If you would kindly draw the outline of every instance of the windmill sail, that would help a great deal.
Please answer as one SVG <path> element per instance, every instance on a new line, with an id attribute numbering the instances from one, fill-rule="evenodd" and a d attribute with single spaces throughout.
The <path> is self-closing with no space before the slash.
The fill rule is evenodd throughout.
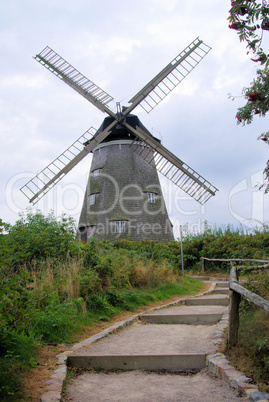
<path id="1" fill-rule="evenodd" d="M 99 109 L 103 112 L 106 112 L 110 115 L 114 117 L 115 115 L 107 106 L 114 98 L 108 94 L 95 84 L 77 70 L 58 54 L 48 46 L 34 57 L 37 61 L 75 90 L 85 98 L 92 103 Z"/>
<path id="2" fill-rule="evenodd" d="M 170 180 L 176 185 L 202 205 L 210 199 L 218 190 L 210 183 L 189 166 L 178 158 L 159 143 L 154 138 L 150 136 L 144 131 L 138 127 L 135 129 L 128 124 L 124 123 L 126 127 L 137 135 L 138 138 L 134 139 L 131 145 L 132 150 L 149 163 L 155 166 L 157 170 Z"/>
<path id="3" fill-rule="evenodd" d="M 71 170 L 75 166 L 90 152 L 110 134 L 110 130 L 117 124 L 117 120 L 114 120 L 105 130 L 97 133 L 97 130 L 92 127 L 85 132 L 81 137 L 68 148 L 57 158 L 33 178 L 29 181 L 20 189 L 25 195 L 31 203 L 35 204 Z"/>
<path id="4" fill-rule="evenodd" d="M 212 49 L 197 37 L 192 43 L 188 46 L 176 57 L 154 78 L 128 102 L 133 104 L 126 110 L 125 114 L 129 113 L 132 110 L 139 104 L 141 105 L 144 110 L 148 113 L 154 108 L 178 85 L 198 64 L 207 54 Z"/>
<path id="5" fill-rule="evenodd" d="M 37 202 L 53 187 L 89 152 L 85 150 L 84 143 L 91 140 L 96 131 L 92 126 L 75 142 L 68 148 L 57 158 L 46 167 L 33 178 L 29 181 L 20 189 L 30 201 L 34 204 Z"/>

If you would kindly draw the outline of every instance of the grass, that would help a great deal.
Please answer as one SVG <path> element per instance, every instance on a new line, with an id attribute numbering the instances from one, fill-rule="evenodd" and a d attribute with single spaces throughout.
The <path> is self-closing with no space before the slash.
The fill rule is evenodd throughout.
<path id="1" fill-rule="evenodd" d="M 91 304 L 91 309 L 87 311 L 87 315 L 80 316 L 78 324 L 78 330 L 73 332 L 74 336 L 71 336 L 68 341 L 76 338 L 81 330 L 87 326 L 93 326 L 101 322 L 110 321 L 115 316 L 123 312 L 134 311 L 141 307 L 154 303 L 170 299 L 176 296 L 181 297 L 187 295 L 192 295 L 200 292 L 206 287 L 203 283 L 188 277 L 183 277 L 175 283 L 171 283 L 167 282 L 154 288 L 140 288 L 124 289 L 116 293 L 108 293 L 103 297 L 95 297 Z"/>
<path id="2" fill-rule="evenodd" d="M 153 302 L 161 300 L 165 300 L 177 295 L 182 296 L 189 294 L 194 294 L 199 292 L 204 288 L 204 284 L 198 281 L 188 277 L 184 277 L 177 281 L 172 283 L 168 282 L 161 284 L 154 288 L 149 288 L 145 289 L 141 288 L 126 289 L 119 292 L 119 299 L 114 301 L 110 299 L 110 302 L 112 306 L 117 308 L 117 312 L 125 310 L 130 311 L 137 309 L 138 307 L 146 305 Z"/>
<path id="3" fill-rule="evenodd" d="M 263 310 L 251 310 L 240 316 L 239 340 L 237 345 L 229 351 L 228 356 L 233 366 L 234 366 L 248 376 L 253 379 L 254 383 L 258 385 L 259 389 L 264 392 L 269 392 L 269 313 Z"/>
<path id="4" fill-rule="evenodd" d="M 0 389 L 0 393 L 1 401 L 11 401 L 20 399 L 22 395 L 21 386 L 22 388 L 22 379 L 20 374 L 20 368 L 18 368 L 16 363 L 15 363 L 10 359 L 0 358 L 0 376 L 1 380 Z"/>

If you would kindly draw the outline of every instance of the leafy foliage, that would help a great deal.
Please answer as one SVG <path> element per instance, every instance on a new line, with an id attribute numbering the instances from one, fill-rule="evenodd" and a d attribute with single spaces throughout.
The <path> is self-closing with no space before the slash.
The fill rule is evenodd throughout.
<path id="1" fill-rule="evenodd" d="M 1 248 L 0 261 L 16 270 L 25 263 L 28 267 L 34 260 L 38 265 L 38 262 L 49 257 L 61 259 L 65 259 L 68 253 L 75 253 L 75 247 L 74 241 L 75 237 L 75 224 L 73 219 L 63 215 L 59 220 L 54 216 L 52 212 L 46 217 L 39 211 L 35 213 L 28 211 L 26 213 L 22 213 L 19 220 L 13 226 L 9 225 L 4 226 L 7 233 L 1 240 Z"/>
<path id="2" fill-rule="evenodd" d="M 237 230 L 233 232 L 229 226 L 224 231 L 220 229 L 209 232 L 203 236 L 198 236 L 195 238 L 187 238 L 184 242 L 184 264 L 186 269 L 201 269 L 201 257 L 216 259 L 223 259 L 236 258 L 263 259 L 269 256 L 269 232 L 266 228 L 264 231 L 256 231 L 256 234 L 247 235 Z M 229 271 L 230 267 L 227 263 L 218 263 L 210 262 L 210 270 L 223 271 Z"/>
<path id="3" fill-rule="evenodd" d="M 260 296 L 266 300 L 269 300 L 269 271 L 265 269 L 260 269 L 262 270 L 253 271 L 249 273 L 248 271 L 244 272 L 243 270 L 242 274 L 247 278 L 246 282 L 244 282 L 244 287 L 245 287 L 252 292 L 259 295 Z M 244 298 L 241 302 L 240 308 L 242 314 L 252 309 L 256 309 L 256 306 L 249 302 L 248 300 Z"/>
<path id="4" fill-rule="evenodd" d="M 239 0 L 230 2 L 232 5 L 228 19 L 230 23 L 229 28 L 236 30 L 239 36 L 240 41 L 246 41 L 248 50 L 253 52 L 255 58 L 251 58 L 252 62 L 259 63 L 261 68 L 257 69 L 257 74 L 250 86 L 243 89 L 243 94 L 247 101 L 246 105 L 238 109 L 236 117 L 238 124 L 251 124 L 255 115 L 265 116 L 269 109 L 269 74 L 268 70 L 269 62 L 269 55 L 265 53 L 262 47 L 263 33 L 269 30 L 269 5 L 267 1 L 263 0 L 259 3 L 255 0 Z M 265 192 L 269 193 L 269 161 L 268 159 L 264 172 L 266 183 L 260 187 L 265 187 Z M 261 134 L 259 138 L 269 145 L 269 131 Z"/>

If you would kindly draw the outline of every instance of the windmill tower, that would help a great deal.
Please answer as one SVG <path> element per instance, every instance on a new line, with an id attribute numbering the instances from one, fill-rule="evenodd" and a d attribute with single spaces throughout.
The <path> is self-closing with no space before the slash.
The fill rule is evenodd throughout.
<path id="1" fill-rule="evenodd" d="M 102 111 L 108 114 L 98 130 L 91 128 L 57 158 L 20 189 L 34 205 L 78 163 L 89 153 L 93 153 L 92 163 L 78 227 L 78 236 L 80 240 L 87 241 L 92 237 L 111 240 L 119 238 L 130 238 L 134 240 L 148 239 L 162 241 L 173 240 L 172 226 L 167 213 L 157 171 L 161 173 L 201 204 L 205 203 L 210 197 L 215 195 L 217 189 L 199 174 L 163 146 L 158 139 L 151 135 L 132 111 L 139 105 L 148 113 L 158 105 L 196 66 L 204 58 L 211 48 L 197 38 L 129 101 L 130 106 L 121 108 L 120 103 L 116 103 L 117 111 L 113 111 L 108 105 L 114 99 L 83 75 L 53 50 L 47 47 L 35 56 L 36 60 Z"/>

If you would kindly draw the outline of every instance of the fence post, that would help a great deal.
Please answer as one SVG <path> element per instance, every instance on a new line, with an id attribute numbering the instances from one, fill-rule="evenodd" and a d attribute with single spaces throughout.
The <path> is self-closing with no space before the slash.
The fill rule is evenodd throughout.
<path id="1" fill-rule="evenodd" d="M 239 318 L 239 308 L 241 297 L 241 295 L 235 291 L 230 288 L 230 294 L 229 313 L 229 317 L 228 338 L 228 343 L 227 347 L 229 348 L 235 346 L 238 340 Z M 235 267 L 232 267 L 229 280 L 229 285 L 233 282 L 238 282 L 238 278 L 237 274 L 236 269 Z"/>
<path id="2" fill-rule="evenodd" d="M 206 272 L 205 271 L 205 261 L 203 256 L 202 258 L 202 273 Z"/>

